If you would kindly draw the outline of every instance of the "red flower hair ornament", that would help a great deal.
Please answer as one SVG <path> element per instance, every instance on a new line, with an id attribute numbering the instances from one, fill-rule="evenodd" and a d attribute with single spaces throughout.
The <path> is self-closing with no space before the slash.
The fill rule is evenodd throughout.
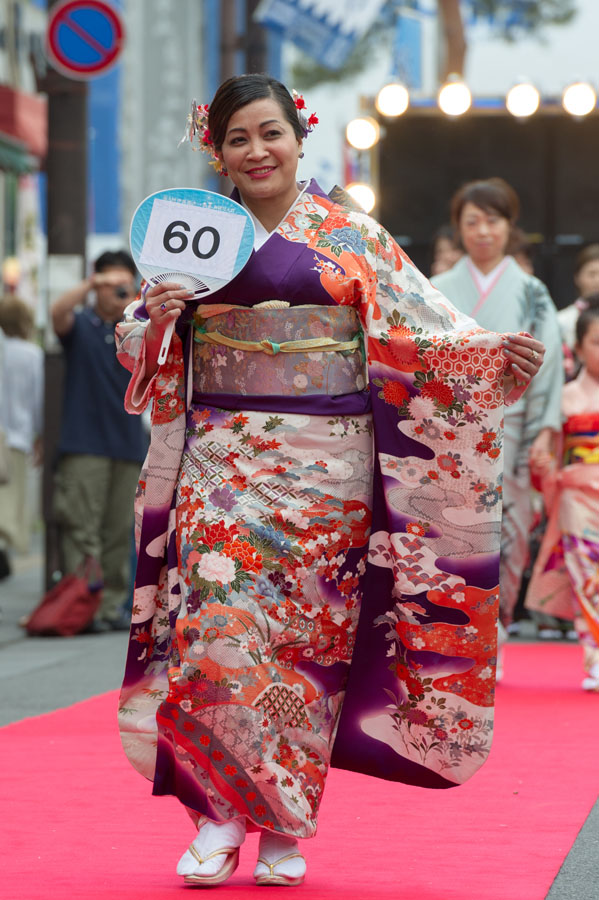
<path id="1" fill-rule="evenodd" d="M 294 89 L 292 93 L 293 100 L 297 110 L 300 123 L 305 137 L 312 131 L 319 121 L 317 116 L 312 112 L 308 118 L 303 110 L 306 110 L 306 104 L 303 96 L 298 94 Z"/>
<path id="2" fill-rule="evenodd" d="M 187 117 L 187 122 L 184 134 L 178 146 L 187 141 L 191 144 L 193 150 L 200 150 L 206 153 L 212 158 L 209 164 L 213 167 L 218 174 L 226 175 L 228 174 L 221 161 L 217 156 L 213 140 L 208 126 L 209 104 L 198 105 L 194 98 L 191 105 L 191 110 Z M 317 116 L 312 112 L 308 118 L 303 111 L 307 108 L 304 98 L 293 89 L 292 94 L 301 128 L 306 138 L 319 121 Z M 197 146 L 194 146 L 194 141 L 197 137 Z"/>

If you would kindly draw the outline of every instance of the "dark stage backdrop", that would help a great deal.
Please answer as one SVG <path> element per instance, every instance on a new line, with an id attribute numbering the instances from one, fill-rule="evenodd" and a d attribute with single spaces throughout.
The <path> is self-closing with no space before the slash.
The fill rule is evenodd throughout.
<path id="1" fill-rule="evenodd" d="M 452 194 L 464 181 L 496 175 L 505 178 L 518 192 L 521 202 L 520 224 L 525 232 L 536 236 L 534 256 L 535 272 L 549 287 L 559 309 L 572 301 L 576 295 L 572 280 L 574 258 L 584 244 L 599 241 L 599 115 L 593 114 L 583 121 L 575 121 L 565 114 L 538 113 L 528 121 L 521 122 L 506 114 L 474 112 L 460 120 L 451 120 L 435 112 L 418 111 L 384 123 L 386 134 L 380 143 L 380 204 L 377 216 L 425 273 L 430 271 L 432 237 L 437 229 L 449 220 L 449 205 Z"/>

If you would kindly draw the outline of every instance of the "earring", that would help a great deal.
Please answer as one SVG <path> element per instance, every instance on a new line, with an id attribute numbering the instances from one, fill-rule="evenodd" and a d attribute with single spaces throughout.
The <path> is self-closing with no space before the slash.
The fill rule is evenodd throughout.
<path id="1" fill-rule="evenodd" d="M 301 151 L 298 156 L 299 159 L 303 159 L 304 157 L 304 153 L 305 152 Z"/>
<path id="2" fill-rule="evenodd" d="M 228 170 L 223 166 L 220 171 L 220 174 L 225 177 L 228 177 Z"/>

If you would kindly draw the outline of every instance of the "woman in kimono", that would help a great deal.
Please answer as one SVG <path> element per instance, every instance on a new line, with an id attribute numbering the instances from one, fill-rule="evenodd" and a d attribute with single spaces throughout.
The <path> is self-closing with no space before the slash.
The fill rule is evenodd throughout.
<path id="1" fill-rule="evenodd" d="M 119 711 L 123 743 L 132 764 L 154 783 L 154 794 L 174 794 L 185 805 L 199 831 L 176 869 L 188 884 L 203 886 L 224 882 L 235 868 L 247 829 L 261 831 L 256 883 L 299 885 L 306 868 L 296 840 L 313 836 L 329 765 L 438 789 L 461 783 L 485 760 L 490 747 L 494 680 L 501 483 L 501 424 L 505 391 L 515 400 L 543 361 L 543 344 L 529 336 L 486 334 L 432 289 L 382 227 L 367 215 L 336 203 L 313 181 L 297 184 L 295 170 L 311 120 L 280 83 L 260 74 L 227 80 L 197 118 L 200 144 L 214 155 L 235 186 L 233 197 L 250 211 L 257 230 L 254 251 L 242 272 L 202 306 L 172 282 L 151 288 L 121 326 L 120 360 L 133 372 L 125 405 L 138 414 L 154 399 L 151 446 L 141 477 L 137 514 L 139 555 L 129 652 Z M 174 318 L 177 326 L 166 362 L 158 368 L 157 357 L 165 329 Z"/>
<path id="2" fill-rule="evenodd" d="M 554 436 L 560 430 L 560 399 L 563 380 L 561 341 L 554 304 L 544 284 L 524 271 L 510 254 L 510 245 L 519 211 L 518 197 L 510 186 L 499 177 L 467 183 L 453 197 L 451 207 L 452 220 L 458 229 L 466 254 L 451 270 L 434 279 L 434 283 L 459 310 L 475 319 L 480 326 L 491 331 L 525 331 L 535 335 L 547 348 L 541 372 L 523 398 L 506 411 L 504 439 L 503 510 L 500 571 L 500 614 L 503 625 L 509 627 L 518 598 L 522 575 L 527 561 L 529 536 L 532 520 L 529 462 L 550 450 Z"/>
<path id="3" fill-rule="evenodd" d="M 562 394 L 562 412 L 564 420 L 561 445 L 556 448 L 562 458 L 562 467 L 557 466 L 555 454 L 545 454 L 537 459 L 533 473 L 541 482 L 549 520 L 527 593 L 526 606 L 532 610 L 572 619 L 584 650 L 583 664 L 585 676 L 581 685 L 584 690 L 599 691 L 599 307 L 584 310 L 577 321 L 575 347 L 582 368 L 576 379 L 564 386 Z"/>

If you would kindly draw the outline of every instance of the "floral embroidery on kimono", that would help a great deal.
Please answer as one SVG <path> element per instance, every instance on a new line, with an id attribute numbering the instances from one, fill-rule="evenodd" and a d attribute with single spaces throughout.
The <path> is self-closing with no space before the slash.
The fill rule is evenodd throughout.
<path id="1" fill-rule="evenodd" d="M 313 181 L 283 222 L 235 280 L 212 297 L 221 322 L 250 321 L 243 312 L 272 297 L 289 302 L 291 310 L 304 305 L 354 308 L 366 346 L 369 399 L 348 364 L 355 393 L 322 398 L 318 352 L 299 357 L 294 396 L 257 396 L 198 393 L 193 360 L 199 351 L 216 366 L 221 350 L 194 350 L 192 312 L 180 324 L 166 363 L 153 379 L 145 378 L 143 303 L 121 327 L 120 359 L 133 373 L 125 404 L 138 413 L 154 398 L 152 440 L 140 485 L 137 516 L 140 545 L 132 627 L 120 715 L 123 745 L 134 766 L 154 782 L 154 793 L 174 793 L 189 809 L 217 821 L 244 814 L 252 825 L 303 837 L 312 836 L 330 764 L 420 786 L 449 787 L 467 780 L 486 759 L 491 743 L 496 652 L 499 539 L 501 523 L 504 358 L 499 335 L 482 331 L 433 289 L 378 222 L 332 202 Z M 247 383 L 260 395 L 260 354 L 248 354 Z M 276 310 L 271 322 L 284 322 L 285 311 Z"/>

